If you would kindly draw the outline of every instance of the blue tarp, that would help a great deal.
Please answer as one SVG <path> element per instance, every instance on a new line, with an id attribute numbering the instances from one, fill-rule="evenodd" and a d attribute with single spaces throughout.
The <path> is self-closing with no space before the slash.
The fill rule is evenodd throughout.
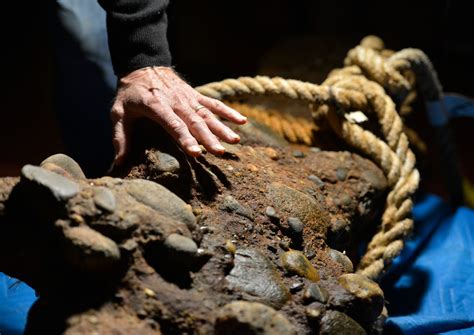
<path id="1" fill-rule="evenodd" d="M 391 270 L 384 278 L 382 283 L 386 296 L 390 316 L 386 329 L 386 334 L 448 334 L 453 335 L 474 334 L 474 210 L 460 207 L 454 212 L 450 212 L 448 205 L 435 195 L 425 195 L 418 199 L 413 213 L 416 223 L 413 238 L 409 240 L 402 254 L 395 262 Z M 15 281 L 0 274 L 0 334 L 5 335 L 20 334 L 25 324 L 27 311 L 35 299 L 34 292 L 24 284 L 8 289 Z"/>

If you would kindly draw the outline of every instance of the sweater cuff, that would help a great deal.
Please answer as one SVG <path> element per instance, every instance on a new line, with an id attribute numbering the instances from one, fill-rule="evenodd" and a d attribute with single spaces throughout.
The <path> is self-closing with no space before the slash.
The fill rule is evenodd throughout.
<path id="1" fill-rule="evenodd" d="M 166 34 L 167 30 L 167 20 L 166 9 L 169 1 L 157 0 L 98 0 L 107 12 L 107 24 L 110 52 L 115 73 L 119 78 L 133 71 L 144 67 L 153 66 L 171 66 L 171 56 Z"/>

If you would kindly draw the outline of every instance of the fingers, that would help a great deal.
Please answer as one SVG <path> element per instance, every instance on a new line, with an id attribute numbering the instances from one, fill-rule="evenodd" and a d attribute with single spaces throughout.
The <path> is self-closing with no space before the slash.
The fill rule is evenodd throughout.
<path id="1" fill-rule="evenodd" d="M 201 148 L 196 140 L 189 131 L 188 127 L 184 121 L 174 113 L 174 111 L 168 106 L 157 102 L 149 106 L 150 111 L 149 116 L 150 118 L 161 125 L 178 143 L 185 151 L 189 156 L 196 157 L 201 154 Z"/>
<path id="2" fill-rule="evenodd" d="M 127 141 L 128 138 L 126 132 L 124 124 L 124 112 L 122 104 L 116 102 L 113 107 L 110 115 L 112 120 L 113 126 L 113 144 L 115 152 L 114 164 L 121 165 L 126 155 L 128 146 Z"/>
<path id="3" fill-rule="evenodd" d="M 247 118 L 235 110 L 227 106 L 220 101 L 207 97 L 200 95 L 198 98 L 199 103 L 206 107 L 212 112 L 228 120 L 237 124 L 246 124 Z"/>
<path id="4" fill-rule="evenodd" d="M 240 137 L 233 131 L 228 127 L 218 120 L 210 111 L 205 108 L 201 108 L 196 112 L 204 121 L 207 125 L 211 132 L 224 141 L 232 144 L 240 142 Z"/>
<path id="5" fill-rule="evenodd" d="M 217 155 L 223 154 L 225 152 L 225 148 L 221 144 L 217 138 L 211 131 L 206 123 L 203 118 L 196 113 L 189 105 L 183 104 L 175 108 L 175 112 L 179 115 L 186 124 L 188 126 L 189 130 L 196 139 L 210 152 Z"/>

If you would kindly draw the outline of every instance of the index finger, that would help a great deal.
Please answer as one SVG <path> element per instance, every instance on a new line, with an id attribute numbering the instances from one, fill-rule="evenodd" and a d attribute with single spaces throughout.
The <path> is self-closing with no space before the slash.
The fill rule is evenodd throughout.
<path id="1" fill-rule="evenodd" d="M 199 103 L 208 108 L 211 112 L 237 124 L 244 124 L 247 122 L 247 118 L 235 110 L 227 106 L 223 103 L 221 101 L 204 96 L 200 95 L 198 98 Z"/>

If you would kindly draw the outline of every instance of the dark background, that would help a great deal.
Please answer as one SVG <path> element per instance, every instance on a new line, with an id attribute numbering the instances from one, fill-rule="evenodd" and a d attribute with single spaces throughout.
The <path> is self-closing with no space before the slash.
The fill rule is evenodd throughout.
<path id="1" fill-rule="evenodd" d="M 193 85 L 244 75 L 273 74 L 290 66 L 297 67 L 307 61 L 316 70 L 342 65 L 343 56 L 348 49 L 356 45 L 366 34 L 376 34 L 385 40 L 387 47 L 396 50 L 407 47 L 423 48 L 433 62 L 446 91 L 474 96 L 474 88 L 471 77 L 474 73 L 474 22 L 468 1 L 333 1 L 276 0 L 246 1 L 227 1 L 207 0 L 195 1 L 173 0 L 169 10 L 169 36 L 175 68 Z M 52 80 L 54 68 L 48 30 L 45 2 L 16 2 L 2 5 L 1 76 L 0 175 L 17 175 L 21 166 L 27 163 L 37 164 L 49 155 L 63 150 L 52 106 Z M 461 127 L 459 131 L 470 131 Z"/>

